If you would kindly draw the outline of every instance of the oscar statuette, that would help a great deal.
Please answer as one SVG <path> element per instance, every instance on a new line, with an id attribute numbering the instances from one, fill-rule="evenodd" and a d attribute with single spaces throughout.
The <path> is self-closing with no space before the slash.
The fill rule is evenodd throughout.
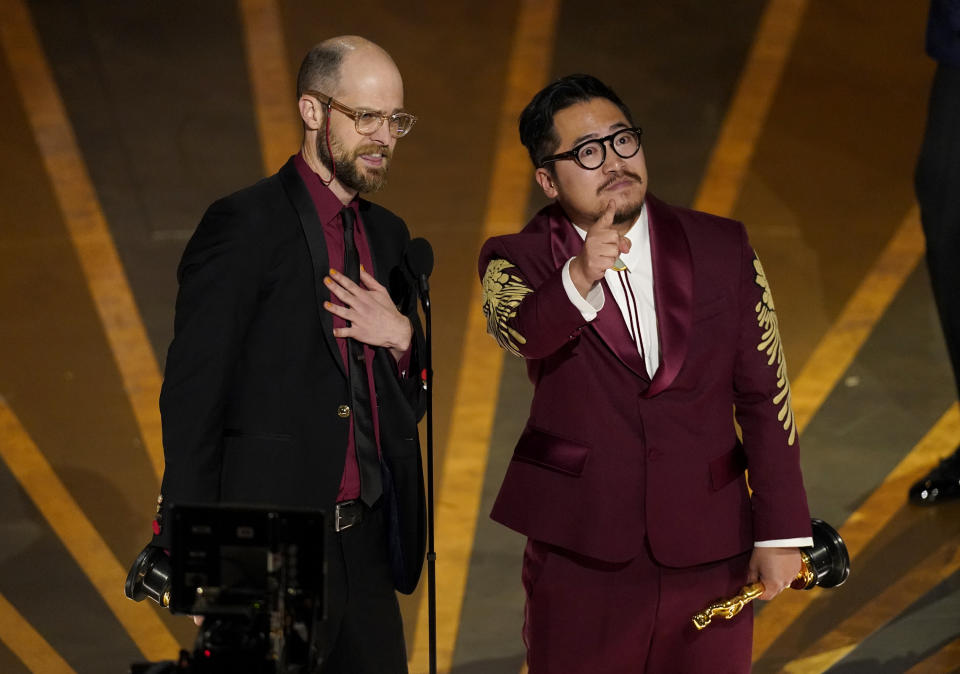
<path id="1" fill-rule="evenodd" d="M 840 586 L 849 577 L 850 567 L 849 557 L 845 544 L 837 531 L 824 521 L 812 518 L 813 546 L 800 549 L 802 565 L 801 571 L 789 586 L 793 589 L 806 590 L 818 586 L 825 588 Z M 760 581 L 744 586 L 739 593 L 729 598 L 716 600 L 692 617 L 692 622 L 698 631 L 708 627 L 714 617 L 722 617 L 728 620 L 736 616 L 744 607 L 763 593 L 764 587 Z"/>

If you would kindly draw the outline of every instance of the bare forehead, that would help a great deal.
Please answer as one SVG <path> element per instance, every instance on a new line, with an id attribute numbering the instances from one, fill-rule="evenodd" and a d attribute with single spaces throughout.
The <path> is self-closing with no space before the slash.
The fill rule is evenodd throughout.
<path id="1" fill-rule="evenodd" d="M 399 71 L 389 56 L 379 48 L 358 50 L 347 55 L 341 67 L 336 96 L 349 105 L 358 106 L 386 111 L 403 108 L 403 83 Z"/>
<path id="2" fill-rule="evenodd" d="M 605 98 L 595 98 L 588 101 L 576 103 L 555 113 L 553 119 L 555 131 L 560 142 L 560 148 L 566 148 L 575 143 L 593 137 L 604 137 L 619 128 L 625 128 L 630 126 L 628 121 L 617 105 Z"/>

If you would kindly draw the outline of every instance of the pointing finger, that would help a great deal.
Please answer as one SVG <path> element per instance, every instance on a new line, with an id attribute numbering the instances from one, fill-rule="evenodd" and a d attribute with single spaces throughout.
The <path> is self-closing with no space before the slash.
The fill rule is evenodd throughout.
<path id="1" fill-rule="evenodd" d="M 616 210 L 616 205 L 614 201 L 610 200 L 600 217 L 594 225 L 595 228 L 608 229 L 612 227 Z"/>

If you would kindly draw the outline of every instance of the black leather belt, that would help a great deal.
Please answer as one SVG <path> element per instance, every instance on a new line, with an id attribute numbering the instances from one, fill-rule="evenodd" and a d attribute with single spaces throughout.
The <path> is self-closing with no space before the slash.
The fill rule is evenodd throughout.
<path id="1" fill-rule="evenodd" d="M 365 507 L 362 501 L 355 499 L 337 503 L 334 510 L 333 525 L 334 531 L 341 532 L 363 521 Z"/>

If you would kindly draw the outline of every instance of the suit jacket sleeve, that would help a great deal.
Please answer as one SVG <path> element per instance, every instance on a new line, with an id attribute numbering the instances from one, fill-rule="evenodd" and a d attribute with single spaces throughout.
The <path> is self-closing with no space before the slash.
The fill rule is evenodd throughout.
<path id="1" fill-rule="evenodd" d="M 225 200 L 210 206 L 188 244 L 178 270 L 179 290 L 176 303 L 174 338 L 168 352 L 160 402 L 165 462 L 162 490 L 164 502 L 160 517 L 161 532 L 153 542 L 169 548 L 169 539 L 161 517 L 173 502 L 215 502 L 219 497 L 225 401 L 244 335 L 257 306 L 263 242 L 254 240 L 253 229 Z"/>
<path id="2" fill-rule="evenodd" d="M 483 310 L 487 320 L 488 331 L 504 349 L 515 355 L 529 359 L 544 358 L 554 353 L 580 332 L 587 323 L 579 310 L 569 299 L 563 284 L 561 267 L 555 269 L 526 271 L 521 268 L 522 251 L 513 249 L 501 238 L 488 240 L 481 252 L 479 266 L 483 292 Z"/>
<path id="3" fill-rule="evenodd" d="M 798 432 L 791 405 L 790 388 L 773 297 L 760 261 L 747 241 L 745 232 L 741 231 L 741 277 L 739 283 L 739 335 L 734 374 L 734 397 L 737 420 L 741 427 L 752 495 L 754 541 L 806 537 L 811 536 L 809 514 L 800 469 Z"/>

